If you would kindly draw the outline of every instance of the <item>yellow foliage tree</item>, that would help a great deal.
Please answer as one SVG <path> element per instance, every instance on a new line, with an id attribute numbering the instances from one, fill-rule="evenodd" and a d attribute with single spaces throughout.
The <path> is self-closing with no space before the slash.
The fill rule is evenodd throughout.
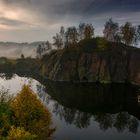
<path id="1" fill-rule="evenodd" d="M 24 130 L 24 128 L 17 127 L 17 128 L 13 126 L 12 126 L 8 134 L 8 138 L 7 136 L 6 140 L 35 140 L 36 136 L 37 135 L 32 135 L 32 134 Z"/>
<path id="2" fill-rule="evenodd" d="M 15 116 L 14 115 L 14 119 L 16 126 L 22 127 L 27 131 L 33 134 L 35 134 L 37 135 L 37 139 L 42 140 L 47 140 L 47 138 L 49 138 L 54 131 L 56 129 L 52 128 L 51 127 L 52 122 L 51 119 L 51 115 L 48 110 L 42 103 L 38 98 L 36 94 L 31 90 L 29 86 L 24 85 L 20 93 L 16 96 L 14 100 L 12 101 L 11 106 L 13 108 Z"/>

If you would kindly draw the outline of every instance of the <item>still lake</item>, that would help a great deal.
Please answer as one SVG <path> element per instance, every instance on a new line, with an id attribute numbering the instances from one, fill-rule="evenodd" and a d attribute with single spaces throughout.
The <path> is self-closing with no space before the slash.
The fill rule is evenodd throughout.
<path id="1" fill-rule="evenodd" d="M 79 83 L 57 82 L 47 82 L 35 79 L 28 77 L 22 77 L 15 74 L 0 74 L 0 90 L 8 90 L 10 94 L 17 94 L 21 89 L 24 84 L 30 84 L 33 91 L 35 91 L 43 102 L 48 108 L 52 114 L 53 125 L 56 127 L 56 131 L 53 136 L 53 140 L 94 140 L 92 139 L 99 140 L 140 140 L 140 105 L 138 102 L 138 96 L 140 95 L 139 90 L 134 87 L 129 85 L 117 84 L 108 84 L 104 85 L 89 83 L 85 83 L 77 84 Z"/>

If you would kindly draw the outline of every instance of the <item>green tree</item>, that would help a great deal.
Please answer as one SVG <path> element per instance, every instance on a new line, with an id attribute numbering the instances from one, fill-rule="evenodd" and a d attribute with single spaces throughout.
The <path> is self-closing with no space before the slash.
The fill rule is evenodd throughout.
<path id="1" fill-rule="evenodd" d="M 7 136 L 7 134 L 12 124 L 12 114 L 13 116 L 12 111 L 12 110 L 10 106 L 10 103 L 12 99 L 12 95 L 11 97 L 8 93 L 8 91 L 3 90 L 1 91 L 0 92 L 0 138 Z"/>

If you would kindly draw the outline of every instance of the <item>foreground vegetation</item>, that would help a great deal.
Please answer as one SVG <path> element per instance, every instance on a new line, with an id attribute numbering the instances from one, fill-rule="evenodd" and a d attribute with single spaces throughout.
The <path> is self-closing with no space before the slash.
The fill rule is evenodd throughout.
<path id="1" fill-rule="evenodd" d="M 31 90 L 29 86 L 24 85 L 20 93 L 19 92 L 15 98 L 14 96 L 14 98 L 9 95 L 7 91 L 1 91 L 0 94 L 0 139 L 3 140 L 45 140 L 49 139 L 55 130 L 51 125 L 52 123 L 51 119 L 51 115 L 48 110 L 40 101 L 37 97 L 37 95 Z"/>

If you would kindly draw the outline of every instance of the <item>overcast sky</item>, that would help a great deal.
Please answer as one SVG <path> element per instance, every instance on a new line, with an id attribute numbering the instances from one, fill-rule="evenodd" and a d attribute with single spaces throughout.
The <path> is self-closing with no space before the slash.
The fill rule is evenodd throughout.
<path id="1" fill-rule="evenodd" d="M 134 24 L 140 24 L 140 0 L 0 0 L 0 41 L 5 41 L 26 42 L 50 40 L 53 35 L 58 32 L 61 25 L 65 27 L 71 26 L 73 25 L 77 26 L 81 22 L 92 23 L 96 29 L 95 31 L 96 35 L 102 34 L 102 31 L 105 21 L 112 17 L 114 21 L 116 21 L 122 24 L 126 21 L 130 21 Z"/>

